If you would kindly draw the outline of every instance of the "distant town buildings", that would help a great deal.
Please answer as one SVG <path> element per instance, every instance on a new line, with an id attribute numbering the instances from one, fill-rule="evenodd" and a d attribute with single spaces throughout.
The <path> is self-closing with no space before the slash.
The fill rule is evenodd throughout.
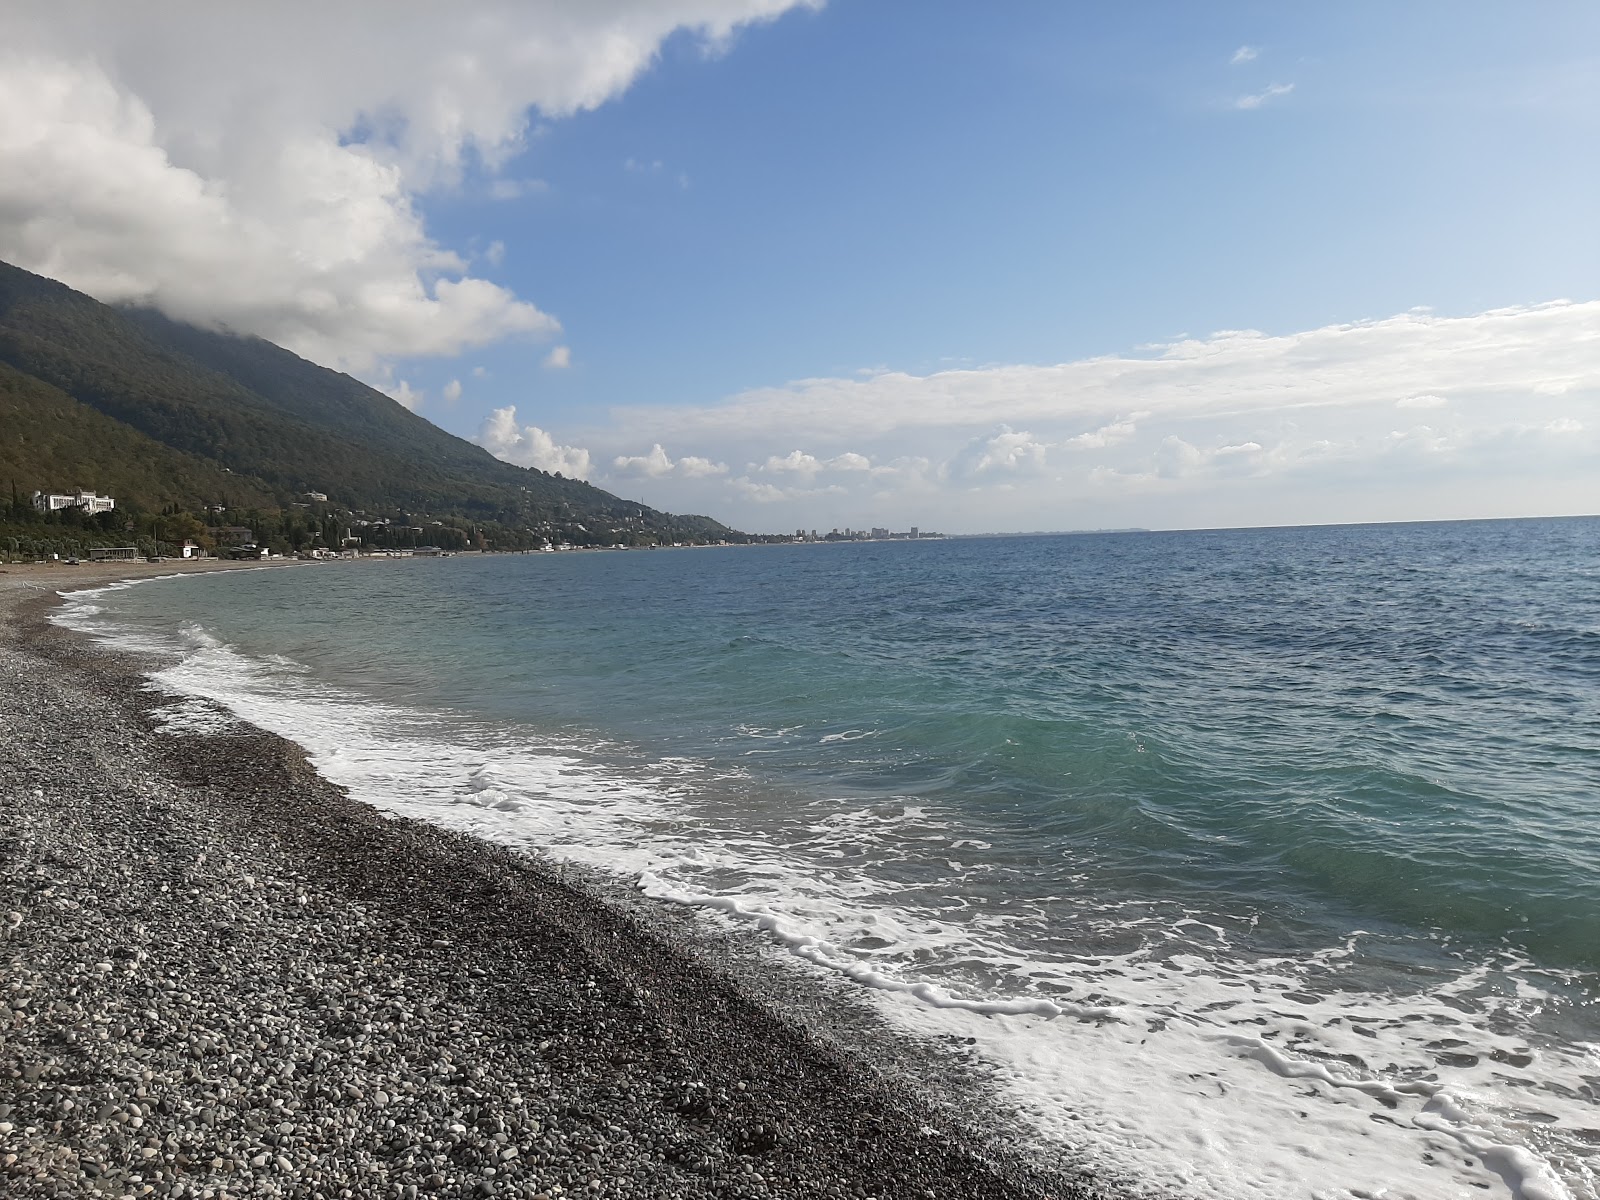
<path id="1" fill-rule="evenodd" d="M 307 491 L 301 495 L 301 500 L 309 502 L 320 502 L 324 503 L 328 501 L 328 496 L 324 493 L 316 491 Z"/>
<path id="2" fill-rule="evenodd" d="M 50 493 L 35 491 L 32 497 L 33 505 L 38 512 L 47 513 L 76 508 L 91 514 L 115 510 L 115 499 L 82 489 L 72 493 Z"/>
<path id="3" fill-rule="evenodd" d="M 869 529 L 835 528 L 821 535 L 814 529 L 808 531 L 802 528 L 795 529 L 792 541 L 797 542 L 881 541 L 886 540 L 914 540 L 928 538 L 937 538 L 943 536 L 932 532 L 924 532 L 914 526 L 906 532 L 897 532 L 884 527 L 873 527 Z"/>

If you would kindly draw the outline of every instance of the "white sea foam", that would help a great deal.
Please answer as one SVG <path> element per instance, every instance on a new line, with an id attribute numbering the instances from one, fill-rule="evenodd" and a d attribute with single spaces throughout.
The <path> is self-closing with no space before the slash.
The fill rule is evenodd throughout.
<path id="1" fill-rule="evenodd" d="M 1228 923 L 1191 914 L 1166 919 L 1108 902 L 1075 930 L 1039 929 L 1039 914 L 983 903 L 961 883 L 990 869 L 983 843 L 940 812 L 911 801 L 845 804 L 804 817 L 780 836 L 729 798 L 744 781 L 689 758 L 649 760 L 599 739 L 537 742 L 509 728 L 372 703 L 320 683 L 298 664 L 248 659 L 195 628 L 166 646 L 184 654 L 153 681 L 175 699 L 165 727 L 178 736 L 197 728 L 185 714 L 223 710 L 302 743 L 325 774 L 375 806 L 631 876 L 646 893 L 761 930 L 798 957 L 857 982 L 886 1015 L 914 1029 L 968 1043 L 999 1069 L 1017 1109 L 1045 1136 L 1068 1142 L 1105 1171 L 1154 1193 L 1304 1200 L 1357 1196 L 1402 1200 L 1497 1194 L 1527 1200 L 1596 1200 L 1600 1193 L 1589 1152 L 1600 1139 L 1600 1045 L 1536 1045 L 1525 1036 L 1529 1016 L 1553 1001 L 1553 982 L 1525 963 L 1469 964 L 1420 995 L 1394 996 L 1363 987 L 1361 936 L 1296 958 L 1254 959 L 1235 948 Z M 950 864 L 940 907 L 894 880 L 887 866 L 913 852 Z M 114 630 L 85 595 L 61 619 L 150 650 L 151 639 Z M 1059 950 L 1072 936 L 1134 931 L 1139 948 L 1107 954 Z"/>

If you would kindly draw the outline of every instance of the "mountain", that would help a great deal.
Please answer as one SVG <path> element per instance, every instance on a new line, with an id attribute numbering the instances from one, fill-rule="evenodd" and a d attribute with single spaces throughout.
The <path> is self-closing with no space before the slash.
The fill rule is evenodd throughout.
<path id="1" fill-rule="evenodd" d="M 76 490 L 81 487 L 136 498 L 146 509 L 191 508 L 195 496 L 229 497 L 238 506 L 269 506 L 274 500 L 267 488 L 229 473 L 212 460 L 176 450 L 76 400 L 60 390 L 0 362 L 0 480 L 11 482 L 25 495 L 35 490 Z"/>
<path id="2" fill-rule="evenodd" d="M 300 494 L 315 490 L 343 509 L 453 517 L 589 541 L 596 530 L 629 531 L 636 541 L 699 541 L 741 536 L 709 518 L 662 513 L 581 482 L 502 462 L 482 448 L 442 430 L 375 389 L 260 339 L 210 331 L 174 322 L 149 309 L 115 309 L 51 280 L 0 262 L 0 468 L 19 492 L 84 487 L 117 495 L 121 504 L 144 509 L 290 505 Z"/>

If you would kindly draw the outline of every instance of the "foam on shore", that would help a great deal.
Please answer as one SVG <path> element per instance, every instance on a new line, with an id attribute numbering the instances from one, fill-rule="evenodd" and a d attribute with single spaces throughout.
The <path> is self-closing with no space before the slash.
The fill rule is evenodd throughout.
<path id="1" fill-rule="evenodd" d="M 1553 1002 L 1557 980 L 1510 955 L 1491 965 L 1466 961 L 1449 985 L 1406 996 L 1373 993 L 1349 973 L 1354 941 L 1292 959 L 1254 959 L 1235 946 L 1225 926 L 1116 908 L 1086 915 L 1082 942 L 1137 927 L 1143 944 L 1134 952 L 1020 951 L 1029 912 L 933 911 L 873 871 L 873 858 L 925 839 L 954 854 L 963 837 L 940 813 L 913 802 L 837 806 L 810 815 L 784 843 L 721 802 L 747 784 L 733 772 L 688 759 L 650 758 L 599 738 L 556 740 L 507 726 L 373 702 L 321 682 L 302 665 L 244 657 L 197 627 L 160 640 L 109 622 L 100 589 L 77 595 L 58 620 L 130 648 L 176 655 L 153 681 L 171 699 L 161 718 L 173 736 L 237 717 L 301 743 L 322 773 L 374 806 L 623 875 L 657 899 L 696 906 L 728 922 L 761 930 L 795 956 L 863 985 L 881 1010 L 910 1029 L 968 1046 L 1004 1070 L 1012 1100 L 1035 1128 L 1157 1192 L 1199 1196 L 1416 1198 L 1480 1193 L 1529 1200 L 1591 1200 L 1600 1194 L 1590 1154 L 1600 1141 L 1595 1103 L 1600 1047 L 1535 1045 L 1524 1036 L 1525 1015 Z M 959 895 L 964 873 L 983 868 L 951 858 L 946 891 Z"/>

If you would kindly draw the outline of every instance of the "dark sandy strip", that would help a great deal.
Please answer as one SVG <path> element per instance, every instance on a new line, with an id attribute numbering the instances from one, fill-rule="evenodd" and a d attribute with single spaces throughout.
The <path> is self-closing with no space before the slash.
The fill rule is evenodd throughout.
<path id="1" fill-rule="evenodd" d="M 317 775 L 294 744 L 243 724 L 203 738 L 157 733 L 140 659 L 108 652 L 43 622 L 53 591 L 22 604 L 15 584 L 0 599 L 0 1172 L 5 1196 L 189 1196 L 1072 1197 L 1105 1195 L 1088 1173 L 1045 1164 L 1024 1140 L 1006 1141 L 1006 1117 L 961 1058 L 891 1034 L 833 983 L 775 965 L 693 920 L 521 853 L 370 809 Z"/>

